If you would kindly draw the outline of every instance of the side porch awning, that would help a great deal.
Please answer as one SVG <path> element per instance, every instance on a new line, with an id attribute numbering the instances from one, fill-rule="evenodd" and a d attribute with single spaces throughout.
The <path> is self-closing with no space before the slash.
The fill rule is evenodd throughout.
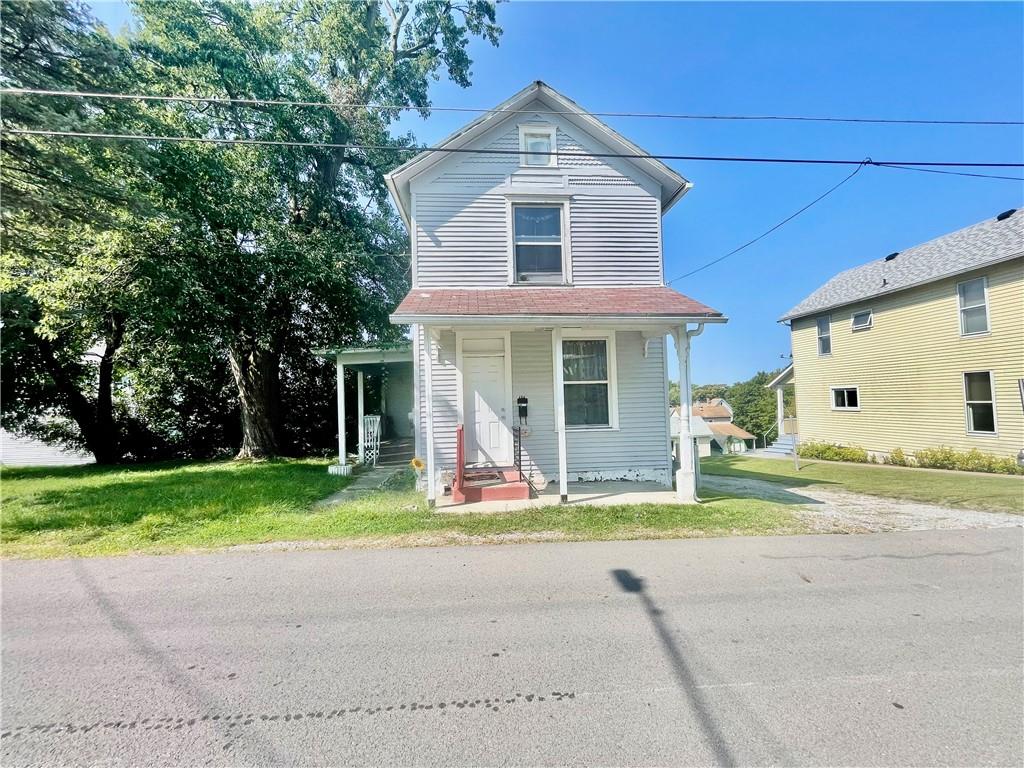
<path id="1" fill-rule="evenodd" d="M 347 475 L 351 473 L 351 467 L 348 463 L 346 432 L 345 374 L 347 369 L 354 369 L 357 379 L 357 398 L 356 421 L 358 436 L 358 459 L 365 459 L 366 437 L 364 430 L 365 404 L 365 375 L 380 375 L 386 372 L 388 385 L 386 389 L 382 388 L 379 406 L 381 419 L 391 416 L 398 436 L 402 436 L 408 425 L 404 424 L 413 408 L 412 388 L 413 376 L 413 353 L 411 340 L 389 344 L 376 344 L 314 350 L 314 354 L 335 360 L 337 373 L 336 396 L 337 404 L 339 464 L 330 466 L 331 473 Z M 396 386 L 392 385 L 396 380 L 401 383 Z"/>

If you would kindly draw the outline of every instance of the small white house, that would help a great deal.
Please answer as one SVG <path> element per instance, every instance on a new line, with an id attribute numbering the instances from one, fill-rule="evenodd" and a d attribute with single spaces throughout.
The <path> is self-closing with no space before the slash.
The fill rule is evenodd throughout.
<path id="1" fill-rule="evenodd" d="M 711 445 L 714 435 L 708 423 L 701 416 L 691 416 L 690 423 L 692 436 L 695 442 L 698 457 L 707 457 L 711 455 Z M 677 441 L 680 433 L 680 407 L 676 406 L 670 409 L 670 436 L 673 442 Z"/>
<path id="2" fill-rule="evenodd" d="M 540 80 L 387 175 L 388 187 L 411 236 L 413 287 L 391 316 L 392 323 L 411 326 L 416 454 L 425 460 L 425 492 L 432 502 L 449 479 L 456 500 L 523 498 L 534 488 L 555 482 L 564 501 L 569 482 L 608 480 L 652 481 L 670 487 L 673 479 L 667 390 L 669 337 L 675 338 L 686 411 L 690 409 L 689 347 L 707 324 L 727 322 L 723 314 L 666 286 L 661 235 L 661 217 L 690 190 L 690 182 Z M 694 501 L 693 442 L 686 421 L 682 452 L 691 457 L 675 477 L 679 499 Z"/>

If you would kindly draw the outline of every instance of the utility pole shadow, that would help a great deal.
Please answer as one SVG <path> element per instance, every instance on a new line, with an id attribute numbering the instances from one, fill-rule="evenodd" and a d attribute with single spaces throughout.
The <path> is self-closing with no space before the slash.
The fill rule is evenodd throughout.
<path id="1" fill-rule="evenodd" d="M 623 591 L 637 595 L 655 631 L 677 679 L 680 688 L 687 697 L 695 717 L 714 753 L 718 766 L 736 766 L 737 762 L 728 745 L 727 740 L 716 722 L 710 706 L 683 655 L 674 640 L 663 619 L 663 612 L 658 608 L 645 590 L 643 580 L 627 569 L 616 569 L 611 572 L 618 585 Z"/>

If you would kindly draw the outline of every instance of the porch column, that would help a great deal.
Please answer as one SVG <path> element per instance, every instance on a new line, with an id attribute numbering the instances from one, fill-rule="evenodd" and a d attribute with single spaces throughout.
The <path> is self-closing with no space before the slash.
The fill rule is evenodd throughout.
<path id="1" fill-rule="evenodd" d="M 685 504 L 693 504 L 697 502 L 696 493 L 696 480 L 694 456 L 694 444 L 691 423 L 692 400 L 690 376 L 690 338 L 685 323 L 675 333 L 679 372 L 680 402 L 680 422 L 678 455 L 680 466 L 676 473 L 676 495 L 679 502 Z"/>
<path id="2" fill-rule="evenodd" d="M 365 434 L 364 417 L 365 413 L 364 404 L 364 371 L 358 368 L 357 373 L 357 407 L 358 449 L 359 461 L 365 464 Z"/>
<path id="3" fill-rule="evenodd" d="M 782 385 L 781 386 L 776 387 L 776 396 L 778 437 L 781 437 L 783 432 L 784 410 L 784 393 Z"/>
<path id="4" fill-rule="evenodd" d="M 425 346 L 425 362 L 423 366 L 426 432 L 426 489 L 428 504 L 432 508 L 436 502 L 435 474 L 436 470 L 435 456 L 433 408 L 432 374 L 433 360 L 433 342 L 431 328 L 423 325 L 422 330 Z"/>
<path id="5" fill-rule="evenodd" d="M 350 475 L 352 470 L 351 466 L 347 462 L 345 426 L 344 376 L 345 370 L 340 353 L 336 357 L 336 369 L 337 381 L 336 388 L 338 431 L 338 445 L 339 455 L 338 464 L 329 466 L 330 474 Z"/>
<path id="6" fill-rule="evenodd" d="M 552 343 L 554 382 L 554 400 L 557 436 L 559 488 L 561 502 L 567 502 L 567 459 L 564 400 L 563 366 L 562 328 L 555 326 L 552 331 Z"/>

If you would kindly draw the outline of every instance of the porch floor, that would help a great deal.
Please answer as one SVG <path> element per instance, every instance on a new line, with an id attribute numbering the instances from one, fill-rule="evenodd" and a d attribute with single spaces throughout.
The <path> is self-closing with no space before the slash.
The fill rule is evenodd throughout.
<path id="1" fill-rule="evenodd" d="M 678 504 L 674 490 L 653 482 L 588 482 L 584 483 L 568 483 L 568 504 L 606 506 L 650 503 L 655 504 Z M 436 511 L 450 514 L 493 513 L 507 512 L 556 505 L 560 503 L 558 483 L 549 483 L 547 487 L 540 491 L 537 498 L 508 501 L 486 501 L 470 503 L 455 503 L 450 496 L 438 497 Z"/>

